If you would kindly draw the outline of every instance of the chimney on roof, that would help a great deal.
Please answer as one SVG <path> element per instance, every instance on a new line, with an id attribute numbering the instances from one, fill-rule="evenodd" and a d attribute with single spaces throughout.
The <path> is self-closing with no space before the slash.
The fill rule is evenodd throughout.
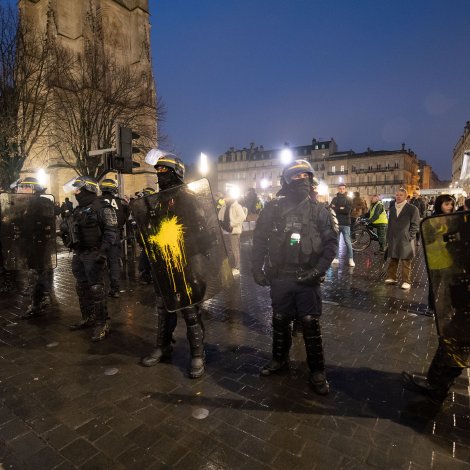
<path id="1" fill-rule="evenodd" d="M 405 143 L 402 143 L 402 145 L 401 150 L 404 151 L 405 149 Z"/>

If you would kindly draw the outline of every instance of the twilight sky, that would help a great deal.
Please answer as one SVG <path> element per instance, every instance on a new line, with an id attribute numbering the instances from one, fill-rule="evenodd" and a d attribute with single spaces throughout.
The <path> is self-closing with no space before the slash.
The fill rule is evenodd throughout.
<path id="1" fill-rule="evenodd" d="M 293 146 L 311 143 L 312 138 L 335 138 L 340 150 L 364 151 L 369 147 L 375 150 L 400 148 L 402 142 L 431 164 L 441 179 L 450 179 L 452 151 L 470 115 L 470 0 L 156 0 L 149 0 L 152 26 L 152 53 L 157 89 L 169 109 L 163 131 L 171 138 L 171 146 L 187 163 L 197 159 L 201 151 L 207 153 L 213 161 L 230 147 L 243 148 L 253 142 L 266 148 L 277 148 L 287 141 Z"/>

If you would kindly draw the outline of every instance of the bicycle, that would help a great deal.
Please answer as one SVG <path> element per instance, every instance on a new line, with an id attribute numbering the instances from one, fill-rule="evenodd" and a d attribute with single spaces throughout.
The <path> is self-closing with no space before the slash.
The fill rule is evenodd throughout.
<path id="1" fill-rule="evenodd" d="M 374 230 L 372 224 L 368 222 L 368 219 L 358 218 L 351 232 L 351 239 L 352 247 L 354 251 L 363 251 L 370 246 L 372 241 L 379 241 L 377 233 Z"/>

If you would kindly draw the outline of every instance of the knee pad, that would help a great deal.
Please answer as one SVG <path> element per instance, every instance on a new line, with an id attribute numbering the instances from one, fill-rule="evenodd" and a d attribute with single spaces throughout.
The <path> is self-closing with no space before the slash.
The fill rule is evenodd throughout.
<path id="1" fill-rule="evenodd" d="M 291 320 L 289 316 L 279 312 L 273 312 L 272 321 L 274 331 L 275 330 L 286 330 L 289 328 Z"/>
<path id="2" fill-rule="evenodd" d="M 318 316 L 312 315 L 306 315 L 301 319 L 304 330 L 312 333 L 316 336 L 321 336 L 321 329 L 320 320 Z"/>
<path id="3" fill-rule="evenodd" d="M 95 284 L 90 287 L 90 292 L 91 296 L 94 301 L 100 301 L 105 298 L 104 287 L 102 284 Z"/>
<path id="4" fill-rule="evenodd" d="M 200 323 L 199 321 L 199 317 L 198 310 L 194 307 L 189 307 L 182 310 L 183 317 L 185 321 L 187 326 L 190 326 L 195 325 Z"/>

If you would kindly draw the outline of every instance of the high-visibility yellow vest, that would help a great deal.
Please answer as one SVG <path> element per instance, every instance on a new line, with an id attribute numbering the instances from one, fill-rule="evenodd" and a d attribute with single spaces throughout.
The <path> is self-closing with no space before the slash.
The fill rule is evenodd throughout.
<path id="1" fill-rule="evenodd" d="M 387 216 L 385 210 L 382 210 L 381 214 L 380 212 L 378 219 L 373 222 L 373 225 L 380 224 L 387 224 L 388 226 L 388 221 Z M 374 215 L 377 207 L 380 205 L 383 209 L 383 204 L 380 200 L 371 208 L 370 213 L 370 217 L 368 218 L 373 218 Z"/>

